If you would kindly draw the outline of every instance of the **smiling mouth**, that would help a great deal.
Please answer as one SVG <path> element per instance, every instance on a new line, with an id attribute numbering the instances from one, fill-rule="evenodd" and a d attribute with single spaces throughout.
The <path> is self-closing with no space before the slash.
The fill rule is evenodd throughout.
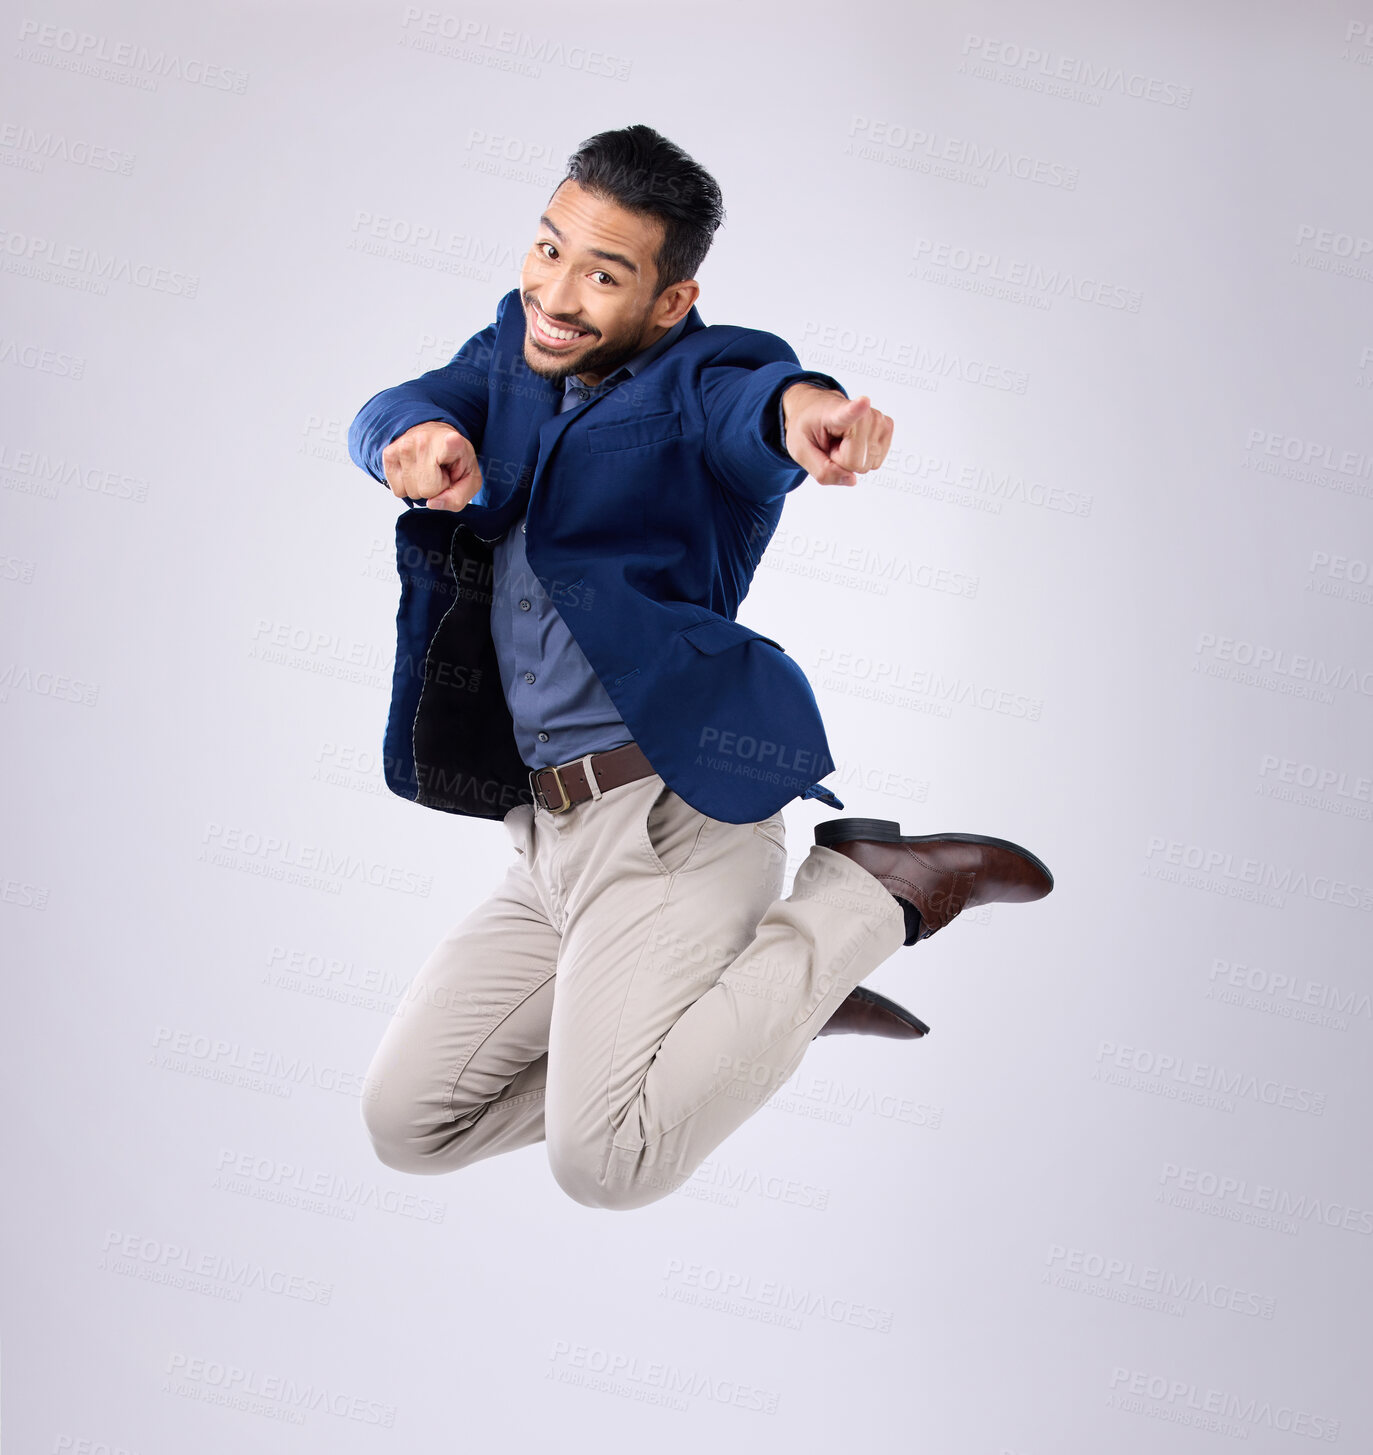
<path id="1" fill-rule="evenodd" d="M 532 336 L 538 343 L 551 348 L 564 348 L 590 336 L 590 331 L 569 328 L 564 325 L 557 324 L 546 316 L 532 301 L 529 306 Z"/>

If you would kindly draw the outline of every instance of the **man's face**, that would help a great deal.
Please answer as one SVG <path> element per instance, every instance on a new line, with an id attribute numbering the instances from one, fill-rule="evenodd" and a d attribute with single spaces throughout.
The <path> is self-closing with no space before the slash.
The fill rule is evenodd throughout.
<path id="1" fill-rule="evenodd" d="M 526 318 L 524 360 L 532 371 L 559 384 L 572 373 L 592 386 L 651 343 L 688 312 L 700 290 L 694 281 L 679 282 L 654 298 L 657 276 L 655 257 L 665 229 L 660 218 L 639 216 L 596 196 L 569 180 L 561 183 L 540 219 L 535 241 L 522 267 L 520 287 Z"/>

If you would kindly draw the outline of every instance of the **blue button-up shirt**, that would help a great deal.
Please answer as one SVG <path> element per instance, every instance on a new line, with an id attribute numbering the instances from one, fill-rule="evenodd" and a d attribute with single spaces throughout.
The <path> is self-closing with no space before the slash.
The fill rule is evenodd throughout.
<path id="1" fill-rule="evenodd" d="M 522 518 L 494 547 L 491 629 L 506 700 L 512 716 L 516 742 L 524 762 L 533 769 L 558 764 L 631 741 L 633 737 L 554 604 L 532 572 L 525 551 L 525 522 Z M 651 345 L 637 353 L 596 386 L 590 388 L 573 375 L 566 378 L 560 413 L 636 374 L 678 339 L 686 323 L 685 317 Z M 779 394 L 777 409 L 777 434 L 767 442 L 784 454 L 785 421 Z"/>

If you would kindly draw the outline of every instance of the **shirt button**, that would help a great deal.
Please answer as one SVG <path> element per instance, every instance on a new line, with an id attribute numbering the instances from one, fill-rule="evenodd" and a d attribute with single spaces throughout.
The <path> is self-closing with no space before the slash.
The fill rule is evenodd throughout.
<path id="1" fill-rule="evenodd" d="M 523 611 L 527 611 L 531 609 L 531 602 L 527 599 L 520 599 L 518 603 L 519 609 Z"/>
<path id="2" fill-rule="evenodd" d="M 526 524 L 522 521 L 521 528 L 522 533 L 527 533 L 527 529 Z"/>
<path id="3" fill-rule="evenodd" d="M 549 742 L 549 734 L 546 732 L 539 732 L 537 736 L 540 742 Z"/>
<path id="4" fill-rule="evenodd" d="M 524 679 L 527 683 L 531 684 L 535 682 L 536 678 L 534 672 L 526 672 L 524 675 Z"/>

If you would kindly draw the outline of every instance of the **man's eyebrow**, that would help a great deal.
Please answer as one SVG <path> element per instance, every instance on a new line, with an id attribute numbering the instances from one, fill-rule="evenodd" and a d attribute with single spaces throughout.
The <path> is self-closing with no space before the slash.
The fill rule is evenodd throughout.
<path id="1" fill-rule="evenodd" d="M 640 269 L 631 259 L 621 254 L 598 249 L 588 249 L 592 256 L 621 264 L 637 276 L 640 276 Z M 546 215 L 541 215 L 539 220 L 541 225 L 551 232 L 561 242 L 566 241 L 561 233 Z"/>

